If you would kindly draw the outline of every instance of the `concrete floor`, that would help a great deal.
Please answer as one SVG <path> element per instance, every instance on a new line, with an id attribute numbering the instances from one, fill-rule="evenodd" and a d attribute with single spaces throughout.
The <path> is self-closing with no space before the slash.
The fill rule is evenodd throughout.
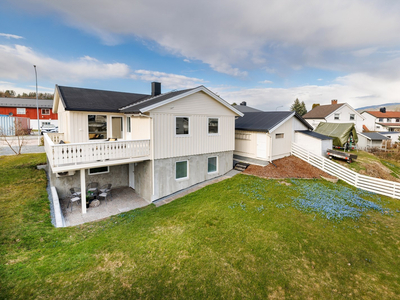
<path id="1" fill-rule="evenodd" d="M 67 208 L 69 198 L 60 200 L 61 207 L 66 226 L 74 226 L 85 223 L 99 220 L 131 210 L 149 205 L 149 203 L 137 195 L 133 189 L 129 187 L 113 188 L 112 191 L 112 197 L 107 198 L 107 203 L 103 200 L 100 201 L 100 205 L 97 207 L 89 207 L 86 214 L 81 214 L 81 204 L 80 202 L 72 204 L 72 213 L 71 210 L 71 206 Z"/>

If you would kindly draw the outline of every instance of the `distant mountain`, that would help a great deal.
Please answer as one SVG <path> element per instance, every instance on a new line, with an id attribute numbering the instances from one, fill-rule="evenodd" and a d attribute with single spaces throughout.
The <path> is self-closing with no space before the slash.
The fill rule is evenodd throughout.
<path id="1" fill-rule="evenodd" d="M 400 111 L 400 103 L 386 103 L 384 104 L 374 105 L 357 108 L 356 111 L 361 112 L 366 110 L 373 111 L 377 111 L 382 107 L 386 107 L 386 110 L 391 111 Z"/>

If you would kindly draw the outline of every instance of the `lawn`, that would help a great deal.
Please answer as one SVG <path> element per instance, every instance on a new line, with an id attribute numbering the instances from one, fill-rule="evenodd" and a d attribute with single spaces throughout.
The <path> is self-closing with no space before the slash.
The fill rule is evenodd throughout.
<path id="1" fill-rule="evenodd" d="M 400 204 L 398 200 L 367 193 L 340 182 L 335 184 L 319 180 L 268 180 L 246 175 L 240 175 L 207 187 L 158 208 L 153 205 L 96 222 L 72 228 L 55 228 L 51 225 L 46 190 L 46 176 L 43 170 L 36 170 L 35 165 L 45 162 L 45 154 L 0 157 L 0 214 L 1 218 L 0 299 L 168 299 L 173 298 L 196 299 L 209 298 L 240 299 L 244 298 L 273 299 L 291 298 L 296 299 L 394 299 L 400 296 Z"/>

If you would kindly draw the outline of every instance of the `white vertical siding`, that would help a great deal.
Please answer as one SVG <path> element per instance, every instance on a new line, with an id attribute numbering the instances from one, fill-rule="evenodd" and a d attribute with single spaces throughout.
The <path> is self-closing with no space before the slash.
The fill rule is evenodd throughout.
<path id="1" fill-rule="evenodd" d="M 271 133 L 270 133 L 272 137 L 272 160 L 273 160 L 287 156 L 289 156 L 291 152 L 291 146 L 293 138 L 294 131 L 293 130 L 293 118 L 294 120 L 293 116 L 292 118 L 288 120 Z M 276 138 L 276 134 L 281 134 L 279 133 L 284 133 L 284 138 Z"/>
<path id="2" fill-rule="evenodd" d="M 213 114 L 207 115 L 179 114 L 177 115 L 173 114 L 151 113 L 151 116 L 154 120 L 154 143 L 155 159 L 159 159 L 216 152 L 229 151 L 234 150 L 234 115 L 230 116 L 216 116 Z M 176 135 L 175 118 L 178 116 L 186 116 L 190 118 L 189 123 L 189 135 Z M 219 133 L 215 135 L 208 135 L 208 117 L 219 117 Z"/>

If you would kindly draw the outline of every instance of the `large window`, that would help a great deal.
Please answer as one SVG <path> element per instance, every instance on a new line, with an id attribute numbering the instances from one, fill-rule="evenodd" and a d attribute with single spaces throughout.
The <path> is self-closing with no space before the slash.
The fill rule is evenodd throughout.
<path id="1" fill-rule="evenodd" d="M 17 112 L 15 112 L 19 115 L 25 115 L 26 113 L 26 108 L 17 108 Z"/>
<path id="2" fill-rule="evenodd" d="M 41 109 L 41 114 L 44 115 L 50 115 L 50 109 Z"/>
<path id="3" fill-rule="evenodd" d="M 208 173 L 218 172 L 217 171 L 217 157 L 209 157 L 208 160 Z"/>
<path id="4" fill-rule="evenodd" d="M 188 161 L 178 161 L 180 162 L 176 162 L 176 179 L 181 179 L 188 178 Z"/>
<path id="5" fill-rule="evenodd" d="M 208 118 L 208 133 L 211 134 L 218 134 L 218 127 L 219 119 L 217 118 Z"/>
<path id="6" fill-rule="evenodd" d="M 88 126 L 89 140 L 98 139 L 107 139 L 107 116 L 105 115 L 88 115 Z"/>
<path id="7" fill-rule="evenodd" d="M 176 135 L 189 135 L 189 117 L 176 117 Z"/>

